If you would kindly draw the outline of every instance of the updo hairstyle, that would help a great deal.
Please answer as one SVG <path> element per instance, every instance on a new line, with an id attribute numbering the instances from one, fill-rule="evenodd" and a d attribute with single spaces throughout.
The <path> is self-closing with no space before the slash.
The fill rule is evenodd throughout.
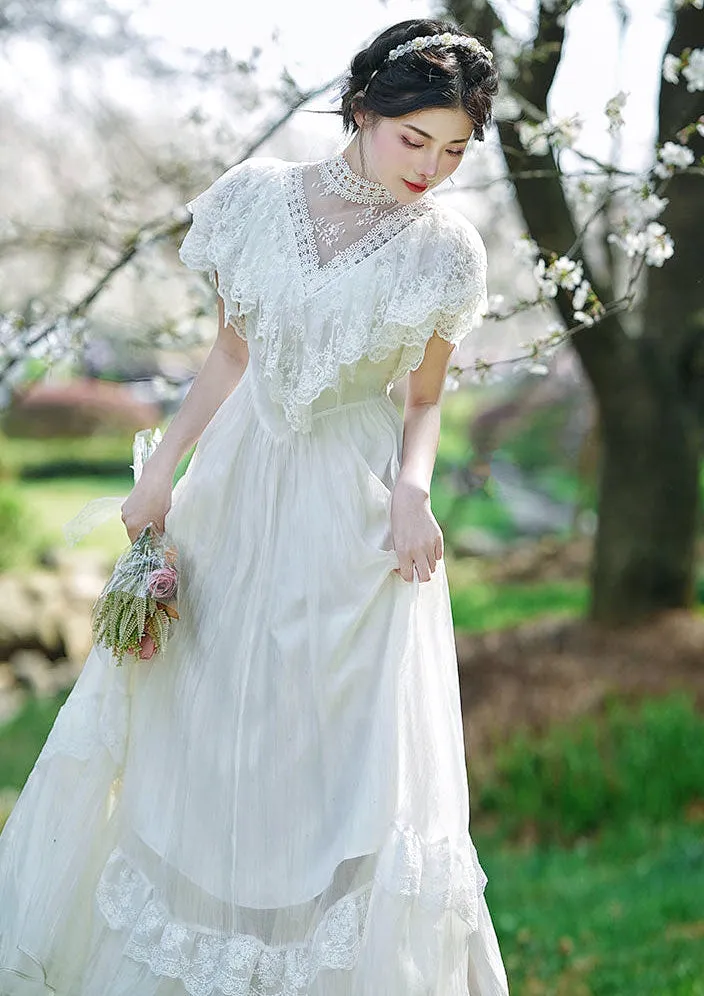
<path id="1" fill-rule="evenodd" d="M 498 92 L 498 75 L 493 62 L 481 53 L 464 47 L 431 47 L 407 53 L 392 61 L 387 58 L 390 51 L 418 36 L 449 33 L 470 36 L 451 22 L 444 20 L 413 19 L 400 22 L 384 31 L 352 59 L 350 71 L 341 89 L 341 113 L 344 130 L 354 132 L 359 129 L 353 114 L 359 110 L 386 117 L 400 117 L 423 109 L 436 107 L 463 108 L 472 120 L 474 139 L 484 141 L 484 128 L 491 123 L 492 99 Z"/>

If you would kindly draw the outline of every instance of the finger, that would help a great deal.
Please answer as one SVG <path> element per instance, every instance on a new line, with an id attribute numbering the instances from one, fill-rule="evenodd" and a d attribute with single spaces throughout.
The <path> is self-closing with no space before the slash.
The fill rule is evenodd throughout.
<path id="1" fill-rule="evenodd" d="M 412 583 L 413 579 L 413 575 L 414 563 L 412 559 L 399 560 L 400 566 L 400 573 L 403 579 L 408 583 Z"/>
<path id="2" fill-rule="evenodd" d="M 436 540 L 434 550 L 437 561 L 443 558 L 443 549 L 444 545 L 443 540 L 443 536 L 439 535 Z"/>
<path id="3" fill-rule="evenodd" d="M 431 573 L 427 557 L 425 558 L 420 558 L 416 562 L 416 566 L 419 582 L 428 582 L 431 578 Z"/>

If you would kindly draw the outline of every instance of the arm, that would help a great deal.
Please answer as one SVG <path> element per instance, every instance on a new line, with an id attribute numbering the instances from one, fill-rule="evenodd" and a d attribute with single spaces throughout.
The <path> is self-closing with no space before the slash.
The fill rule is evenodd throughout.
<path id="1" fill-rule="evenodd" d="M 430 485 L 438 448 L 441 419 L 441 400 L 453 345 L 435 333 L 427 343 L 423 360 L 417 369 L 409 373 L 404 412 L 403 446 L 400 473 L 393 491 L 391 516 L 394 545 L 399 557 L 400 575 L 407 581 L 412 581 L 414 564 L 420 581 L 429 581 L 438 561 L 443 555 L 443 536 L 430 507 Z"/>
<path id="2" fill-rule="evenodd" d="M 235 331 L 231 324 L 224 326 L 224 302 L 218 293 L 218 330 L 216 339 L 201 369 L 192 384 L 178 411 L 169 424 L 160 443 L 144 467 L 144 473 L 167 475 L 171 479 L 181 458 L 198 439 L 220 406 L 237 385 L 247 366 L 249 355 L 247 343 Z"/>
<path id="3" fill-rule="evenodd" d="M 239 337 L 231 325 L 224 326 L 224 305 L 218 294 L 218 334 L 210 352 L 177 413 L 171 421 L 161 441 L 144 466 L 143 471 L 121 508 L 121 517 L 131 542 L 135 540 L 145 525 L 151 521 L 159 532 L 164 532 L 166 516 L 171 504 L 173 476 L 180 459 L 200 436 L 217 410 L 238 383 L 247 365 L 249 353 L 246 342 Z"/>

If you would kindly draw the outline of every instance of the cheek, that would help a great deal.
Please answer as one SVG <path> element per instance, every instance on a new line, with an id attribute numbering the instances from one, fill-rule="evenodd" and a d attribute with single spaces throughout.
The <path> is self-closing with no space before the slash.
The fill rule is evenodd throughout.
<path id="1" fill-rule="evenodd" d="M 456 171 L 463 159 L 463 157 L 454 157 L 448 155 L 441 168 L 443 179 L 446 179 Z"/>
<path id="2" fill-rule="evenodd" d="M 397 136 L 379 129 L 374 136 L 374 153 L 377 163 L 382 164 L 386 171 L 393 171 L 399 167 L 404 161 L 404 147 Z"/>

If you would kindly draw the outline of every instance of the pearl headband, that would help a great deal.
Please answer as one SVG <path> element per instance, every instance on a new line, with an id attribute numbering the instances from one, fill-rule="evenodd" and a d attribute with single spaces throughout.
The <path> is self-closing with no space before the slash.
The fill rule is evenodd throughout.
<path id="1" fill-rule="evenodd" d="M 493 59 L 493 54 L 481 44 L 476 38 L 466 35 L 455 35 L 448 32 L 441 34 L 422 36 L 418 36 L 390 51 L 387 58 L 392 61 L 409 52 L 416 51 L 431 47 L 449 47 L 458 46 L 467 48 L 481 54 L 490 61 Z"/>
<path id="2" fill-rule="evenodd" d="M 410 52 L 417 51 L 432 47 L 451 47 L 458 46 L 463 47 L 482 55 L 490 62 L 493 58 L 493 53 L 484 47 L 476 38 L 466 35 L 458 35 L 448 32 L 441 34 L 422 36 L 418 36 L 391 50 L 387 57 L 388 61 L 393 61 Z M 370 78 L 362 92 L 366 94 L 367 89 L 372 80 L 379 70 L 377 69 L 371 74 Z"/>

